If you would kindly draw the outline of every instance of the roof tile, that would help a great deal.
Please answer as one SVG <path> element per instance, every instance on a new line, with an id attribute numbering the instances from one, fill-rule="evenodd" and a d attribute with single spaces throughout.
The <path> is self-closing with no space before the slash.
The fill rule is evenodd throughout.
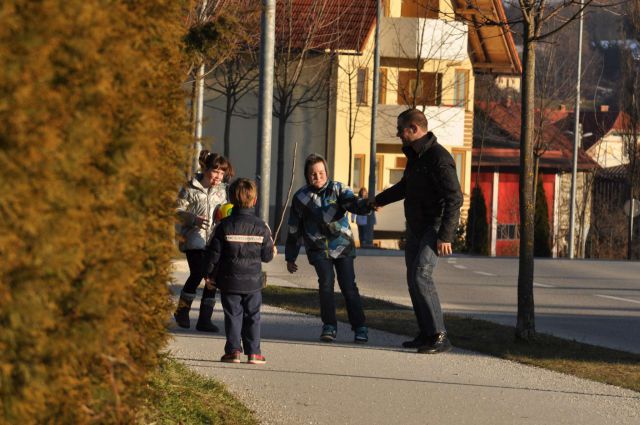
<path id="1" fill-rule="evenodd" d="M 290 37 L 294 48 L 304 48 L 312 50 L 323 50 L 328 49 L 337 50 L 362 51 L 376 18 L 376 2 L 372 0 L 278 0 L 276 11 L 276 35 L 278 43 L 286 43 Z"/>

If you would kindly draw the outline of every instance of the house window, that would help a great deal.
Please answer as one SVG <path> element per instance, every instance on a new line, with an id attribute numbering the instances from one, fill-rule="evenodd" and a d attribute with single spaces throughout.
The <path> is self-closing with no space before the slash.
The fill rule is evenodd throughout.
<path id="1" fill-rule="evenodd" d="M 390 185 L 393 185 L 397 183 L 401 180 L 403 176 L 404 170 L 392 169 L 390 171 L 390 176 L 389 181 Z"/>
<path id="2" fill-rule="evenodd" d="M 383 13 L 385 17 L 391 16 L 390 15 L 390 1 L 392 0 L 382 0 Z"/>
<path id="3" fill-rule="evenodd" d="M 356 96 L 356 101 L 358 105 L 366 105 L 368 97 L 368 68 L 359 68 L 357 71 L 357 80 L 356 89 L 357 91 Z"/>
<path id="4" fill-rule="evenodd" d="M 393 185 L 397 183 L 402 179 L 407 162 L 407 158 L 404 156 L 395 156 L 394 168 L 389 170 L 389 184 Z"/>
<path id="5" fill-rule="evenodd" d="M 403 156 L 397 156 L 395 159 L 395 168 L 402 169 L 403 169 L 406 167 L 407 161 L 407 157 Z"/>
<path id="6" fill-rule="evenodd" d="M 469 78 L 469 72 L 466 70 L 455 70 L 454 93 L 454 106 L 463 107 L 467 107 L 468 94 Z"/>
<path id="7" fill-rule="evenodd" d="M 399 74 L 399 83 L 397 104 L 437 106 L 441 104 L 442 94 L 442 73 L 437 73 L 421 72 L 418 79 L 415 71 L 401 71 Z"/>
<path id="8" fill-rule="evenodd" d="M 401 17 L 418 17 L 423 18 L 438 19 L 439 0 L 402 0 L 401 13 Z"/>
<path id="9" fill-rule="evenodd" d="M 466 161 L 466 151 L 463 150 L 453 149 L 452 153 L 455 163 L 458 180 L 460 184 L 464 188 L 465 179 Z"/>
<path id="10" fill-rule="evenodd" d="M 353 180 L 352 178 L 353 186 L 353 190 L 357 191 L 364 186 L 364 180 L 365 154 L 355 154 L 353 164 Z"/>
<path id="11" fill-rule="evenodd" d="M 385 104 L 386 102 L 387 80 L 388 82 L 387 75 L 387 70 L 386 68 L 382 68 L 380 69 L 379 78 L 379 94 L 378 103 L 381 104 Z"/>
<path id="12" fill-rule="evenodd" d="M 497 229 L 497 240 L 515 240 L 519 239 L 519 224 L 498 224 Z"/>

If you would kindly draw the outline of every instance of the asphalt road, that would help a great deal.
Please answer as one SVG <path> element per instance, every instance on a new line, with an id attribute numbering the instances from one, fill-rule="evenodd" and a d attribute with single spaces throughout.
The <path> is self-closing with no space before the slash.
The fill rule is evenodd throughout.
<path id="1" fill-rule="evenodd" d="M 536 327 L 538 331 L 593 344 L 640 353 L 640 262 L 538 259 L 535 264 L 534 291 L 536 310 Z M 440 259 L 435 275 L 436 283 L 445 312 L 463 314 L 514 326 L 516 321 L 518 260 L 514 258 L 490 258 L 456 255 Z M 388 300 L 405 305 L 411 305 L 406 288 L 404 259 L 401 252 L 372 251 L 362 251 L 356 261 L 357 282 L 362 294 Z M 265 267 L 272 279 L 285 279 L 301 287 L 317 288 L 317 277 L 303 254 L 298 260 L 299 272 L 292 276 L 286 272 L 283 255 L 278 255 L 274 261 Z"/>

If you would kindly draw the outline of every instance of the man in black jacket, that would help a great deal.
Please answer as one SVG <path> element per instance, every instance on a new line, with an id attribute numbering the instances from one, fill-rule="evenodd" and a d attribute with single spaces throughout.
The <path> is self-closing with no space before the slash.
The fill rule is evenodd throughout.
<path id="1" fill-rule="evenodd" d="M 260 311 L 262 300 L 262 273 L 261 262 L 270 262 L 276 252 L 269 227 L 253 213 L 257 197 L 256 184 L 251 180 L 239 178 L 230 185 L 230 201 L 234 205 L 230 216 L 222 220 L 216 229 L 209 247 L 211 263 L 206 285 L 214 284 L 220 290 L 224 316 L 226 338 L 225 353 L 221 358 L 221 362 L 239 363 L 243 348 L 250 364 L 263 364 L 267 361 L 262 355 L 260 345 Z"/>
<path id="2" fill-rule="evenodd" d="M 379 207 L 404 199 L 404 208 L 407 225 L 407 238 L 405 250 L 405 259 L 407 270 L 408 289 L 420 331 L 414 340 L 403 342 L 405 348 L 417 348 L 419 353 L 433 354 L 451 350 L 451 344 L 447 336 L 440 304 L 432 275 L 439 256 L 450 255 L 463 199 L 453 159 L 446 149 L 439 144 L 434 134 L 428 131 L 428 122 L 423 113 L 416 109 L 409 109 L 400 114 L 397 119 L 397 136 L 402 140 L 403 150 L 408 159 L 401 181 L 379 194 L 375 198 L 375 206 Z"/>

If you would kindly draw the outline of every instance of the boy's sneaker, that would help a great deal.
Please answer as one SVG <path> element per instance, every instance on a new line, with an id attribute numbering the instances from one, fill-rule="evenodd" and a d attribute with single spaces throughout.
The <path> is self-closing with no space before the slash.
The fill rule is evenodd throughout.
<path id="1" fill-rule="evenodd" d="M 240 363 L 241 361 L 241 353 L 238 351 L 234 351 L 234 352 L 226 354 L 223 355 L 220 360 L 221 362 L 230 363 Z"/>
<path id="2" fill-rule="evenodd" d="M 327 324 L 325 324 L 322 329 L 322 332 L 319 339 L 325 342 L 331 342 L 335 340 L 337 334 L 337 330 L 335 326 Z"/>
<path id="3" fill-rule="evenodd" d="M 248 354 L 248 359 L 247 363 L 250 364 L 265 364 L 266 362 L 266 358 L 260 354 L 250 354 L 249 356 Z"/>
<path id="4" fill-rule="evenodd" d="M 359 343 L 364 343 L 368 342 L 368 329 L 366 326 L 362 326 L 355 329 L 354 338 L 354 342 Z"/>

